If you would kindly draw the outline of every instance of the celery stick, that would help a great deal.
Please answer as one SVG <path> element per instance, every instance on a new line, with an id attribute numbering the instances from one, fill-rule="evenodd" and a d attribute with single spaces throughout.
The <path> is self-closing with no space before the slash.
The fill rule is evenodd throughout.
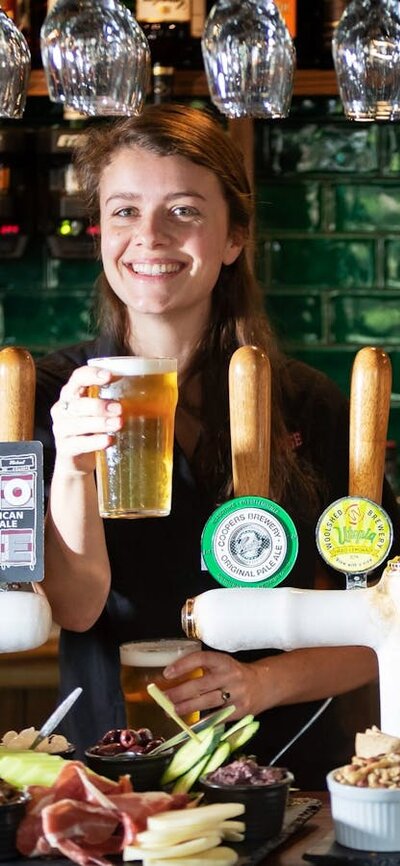
<path id="1" fill-rule="evenodd" d="M 66 764 L 66 760 L 62 757 L 44 752 L 40 753 L 33 751 L 10 750 L 2 749 L 0 753 L 0 777 L 9 783 L 14 785 L 18 788 L 23 788 L 28 785 L 41 785 L 47 787 L 52 786 L 57 778 L 62 768 Z"/>

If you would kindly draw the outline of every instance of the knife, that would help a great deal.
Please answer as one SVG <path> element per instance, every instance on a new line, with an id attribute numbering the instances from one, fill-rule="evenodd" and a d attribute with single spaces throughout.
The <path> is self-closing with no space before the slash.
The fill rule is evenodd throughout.
<path id="1" fill-rule="evenodd" d="M 67 696 L 46 721 L 40 729 L 36 737 L 28 749 L 35 750 L 40 743 L 56 729 L 56 728 L 69 711 L 82 692 L 82 687 L 77 687 Z"/>
<path id="2" fill-rule="evenodd" d="M 204 717 L 190 727 L 196 734 L 211 725 L 215 725 L 224 721 L 235 711 L 235 707 L 231 705 L 214 712 L 209 715 Z M 151 752 L 147 753 L 152 756 L 158 755 L 167 750 L 186 741 L 188 739 L 188 735 L 184 731 L 167 740 L 156 747 Z"/>

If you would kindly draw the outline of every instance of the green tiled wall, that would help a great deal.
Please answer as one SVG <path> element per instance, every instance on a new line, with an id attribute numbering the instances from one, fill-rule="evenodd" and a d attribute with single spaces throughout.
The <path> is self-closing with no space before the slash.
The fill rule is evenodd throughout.
<path id="1" fill-rule="evenodd" d="M 290 118 L 280 122 L 256 121 L 257 272 L 263 286 L 266 307 L 287 351 L 326 372 L 348 393 L 353 359 L 356 351 L 364 345 L 378 345 L 389 351 L 393 367 L 393 394 L 389 433 L 400 442 L 400 126 L 396 124 L 362 124 L 346 121 L 338 99 L 294 99 Z"/>
<path id="2" fill-rule="evenodd" d="M 49 350 L 87 338 L 92 333 L 93 291 L 94 282 L 100 268 L 96 260 L 59 260 L 51 258 L 45 244 L 36 243 L 29 247 L 22 259 L 0 260 L 0 293 L 2 314 L 0 321 L 1 341 L 3 345 L 23 345 L 35 355 L 40 355 Z"/>
<path id="3" fill-rule="evenodd" d="M 325 371 L 348 392 L 353 356 L 362 345 L 382 345 L 391 355 L 394 378 L 390 434 L 400 442 L 400 124 L 358 124 L 345 121 L 339 100 L 295 98 L 287 121 L 255 121 L 257 218 L 256 267 L 265 295 L 265 304 L 287 351 Z M 24 344 L 35 354 L 88 336 L 92 331 L 93 284 L 100 267 L 96 260 L 52 258 L 40 226 L 20 259 L 0 259 L 0 335 L 3 344 Z M 27 114 L 32 126 L 60 122 L 49 103 L 32 100 Z"/>

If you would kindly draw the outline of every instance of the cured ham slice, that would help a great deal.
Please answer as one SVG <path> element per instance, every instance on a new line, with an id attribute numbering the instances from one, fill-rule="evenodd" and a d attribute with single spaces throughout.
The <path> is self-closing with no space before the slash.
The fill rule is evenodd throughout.
<path id="1" fill-rule="evenodd" d="M 117 808 L 124 828 L 124 834 L 123 847 L 134 843 L 137 833 L 143 831 L 147 826 L 147 819 L 152 815 L 160 812 L 184 808 L 188 802 L 188 798 L 186 794 L 181 794 L 171 795 L 164 792 L 149 792 L 140 794 L 132 792 L 131 794 L 116 794 L 109 797 Z"/>
<path id="2" fill-rule="evenodd" d="M 28 791 L 31 797 L 27 812 L 19 827 L 17 835 L 17 847 L 21 854 L 30 857 L 60 853 L 81 866 L 112 866 L 105 855 L 114 855 L 122 851 L 125 846 L 135 841 L 137 833 L 146 829 L 148 817 L 159 812 L 184 808 L 188 802 L 187 794 L 170 795 L 164 792 L 137 793 L 133 791 L 129 776 L 122 776 L 117 783 L 92 773 L 80 762 L 67 761 L 52 787 L 31 786 Z"/>

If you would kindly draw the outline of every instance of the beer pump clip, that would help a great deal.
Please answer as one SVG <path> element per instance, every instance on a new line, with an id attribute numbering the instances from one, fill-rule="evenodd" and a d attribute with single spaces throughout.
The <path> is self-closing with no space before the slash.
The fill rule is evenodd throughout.
<path id="1" fill-rule="evenodd" d="M 229 391 L 232 461 L 234 498 L 216 509 L 205 524 L 201 542 L 203 567 L 224 587 L 274 587 L 284 579 L 293 567 L 298 551 L 297 531 L 289 514 L 276 503 L 267 498 L 269 485 L 270 457 L 271 375 L 269 358 L 259 347 L 243 346 L 236 350 L 231 359 L 229 369 Z"/>
<path id="2" fill-rule="evenodd" d="M 321 515 L 316 528 L 316 540 L 318 549 L 325 562 L 335 569 L 344 573 L 346 578 L 346 589 L 366 588 L 368 573 L 378 567 L 385 559 L 393 541 L 393 527 L 389 517 L 381 505 L 387 432 L 389 416 L 392 377 L 390 359 L 383 350 L 366 346 L 357 353 L 352 369 L 350 399 L 349 488 L 349 495 L 330 504 Z"/>
<path id="3" fill-rule="evenodd" d="M 34 419 L 35 369 L 33 360 L 29 352 L 19 347 L 5 347 L 0 352 L 0 602 L 0 652 L 7 652 L 31 649 L 44 643 L 49 637 L 52 621 L 50 606 L 39 585 L 44 576 L 43 460 L 42 444 L 32 440 Z"/>

